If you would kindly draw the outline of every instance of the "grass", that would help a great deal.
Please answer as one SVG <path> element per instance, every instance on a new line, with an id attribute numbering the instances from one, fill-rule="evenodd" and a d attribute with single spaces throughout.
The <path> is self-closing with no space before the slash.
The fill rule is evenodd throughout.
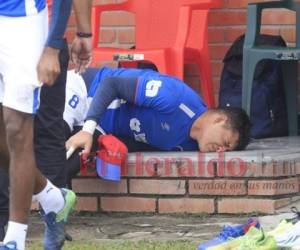
<path id="1" fill-rule="evenodd" d="M 112 241 L 90 242 L 70 242 L 72 243 L 67 242 L 62 250 L 196 250 L 196 244 L 192 242 L 186 241 L 147 241 L 143 240 L 144 241 Z M 35 242 L 28 244 L 27 250 L 38 250 L 42 249 L 42 244 Z"/>

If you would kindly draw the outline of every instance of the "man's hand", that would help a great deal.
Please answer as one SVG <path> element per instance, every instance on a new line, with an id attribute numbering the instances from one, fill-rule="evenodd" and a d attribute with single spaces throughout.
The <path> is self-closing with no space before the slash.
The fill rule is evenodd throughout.
<path id="1" fill-rule="evenodd" d="M 53 85 L 57 77 L 60 73 L 59 52 L 59 50 L 50 47 L 46 47 L 43 52 L 39 61 L 37 68 L 38 80 L 42 83 L 46 84 L 50 86 Z"/>
<path id="2" fill-rule="evenodd" d="M 71 59 L 72 61 L 75 65 L 75 72 L 84 73 L 92 61 L 92 39 L 90 38 L 75 37 L 72 44 L 71 49 Z"/>
<path id="3" fill-rule="evenodd" d="M 90 133 L 82 130 L 80 131 L 68 139 L 66 143 L 66 148 L 68 151 L 71 147 L 74 151 L 75 150 L 78 148 L 84 148 L 83 153 L 90 153 L 92 145 L 93 139 L 93 135 Z"/>

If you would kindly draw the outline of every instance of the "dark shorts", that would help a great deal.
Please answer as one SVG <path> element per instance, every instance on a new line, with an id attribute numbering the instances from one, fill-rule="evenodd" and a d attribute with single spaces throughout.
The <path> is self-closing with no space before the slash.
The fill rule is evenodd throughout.
<path id="1" fill-rule="evenodd" d="M 34 142 L 37 165 L 43 175 L 47 178 L 54 184 L 59 187 L 66 187 L 66 162 L 65 141 L 63 113 L 64 112 L 65 98 L 66 78 L 69 59 L 68 46 L 66 40 L 60 52 L 59 56 L 61 67 L 61 73 L 53 86 L 44 85 L 41 89 L 40 102 L 40 107 L 35 117 L 34 126 Z"/>

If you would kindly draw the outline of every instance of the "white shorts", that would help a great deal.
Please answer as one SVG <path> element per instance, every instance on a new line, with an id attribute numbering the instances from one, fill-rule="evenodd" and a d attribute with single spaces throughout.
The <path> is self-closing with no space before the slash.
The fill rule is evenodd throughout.
<path id="1" fill-rule="evenodd" d="M 22 17 L 12 17 L 0 16 L 0 28 L 1 32 L 0 39 L 0 103 L 2 102 L 4 106 L 26 113 L 35 113 L 36 110 L 39 104 L 39 90 L 41 85 L 38 80 L 36 68 L 45 44 L 48 33 L 48 18 L 47 7 L 46 9 L 35 15 Z"/>

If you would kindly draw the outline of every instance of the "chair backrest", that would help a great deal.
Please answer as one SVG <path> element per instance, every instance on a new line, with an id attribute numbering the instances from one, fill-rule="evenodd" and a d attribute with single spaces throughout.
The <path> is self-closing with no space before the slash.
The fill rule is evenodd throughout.
<path id="1" fill-rule="evenodd" d="M 208 15 L 209 11 L 207 10 L 193 10 L 191 18 L 191 22 L 188 33 L 187 46 L 187 47 L 192 48 L 200 49 L 202 45 L 207 45 L 207 40 L 206 42 L 207 37 L 208 21 Z"/>
<path id="2" fill-rule="evenodd" d="M 245 44 L 247 46 L 257 44 L 257 38 L 260 31 L 261 22 L 262 14 L 262 10 L 265 9 L 280 8 L 284 8 L 295 12 L 296 14 L 296 46 L 300 48 L 300 3 L 295 0 L 282 0 L 280 1 L 275 1 L 256 3 L 250 3 L 248 6 L 247 29 Z"/>
<path id="3" fill-rule="evenodd" d="M 187 15 L 180 15 L 181 8 L 184 3 L 186 7 L 188 1 L 184 0 L 128 0 L 128 11 L 135 13 L 135 26 L 136 24 L 135 35 L 136 39 L 135 44 L 137 49 L 162 48 L 172 47 L 174 45 L 178 35 L 179 26 L 179 22 L 186 22 L 188 31 L 186 35 L 194 33 L 195 36 L 187 40 L 188 44 L 193 47 L 197 47 L 196 40 L 199 41 L 202 36 L 201 32 L 205 30 L 204 28 L 207 24 L 207 16 L 208 10 L 197 10 L 193 11 L 190 9 L 187 11 Z M 204 3 L 216 1 L 214 0 L 193 0 L 193 2 Z M 180 34 L 183 36 L 186 34 Z M 193 19 L 192 16 L 192 11 L 193 13 Z"/>
<path id="4" fill-rule="evenodd" d="M 178 23 L 179 15 L 179 11 L 181 0 L 129 0 L 130 9 L 135 15 L 136 49 L 162 48 L 169 47 L 174 44 L 176 38 L 177 32 Z"/>

